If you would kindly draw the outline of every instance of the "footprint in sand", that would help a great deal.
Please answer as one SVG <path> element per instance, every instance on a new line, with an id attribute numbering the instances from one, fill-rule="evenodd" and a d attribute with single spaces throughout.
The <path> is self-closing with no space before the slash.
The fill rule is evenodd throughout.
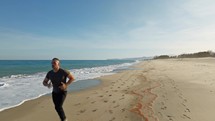
<path id="1" fill-rule="evenodd" d="M 76 106 L 81 105 L 81 103 L 80 103 L 76 104 L 73 105 Z"/>
<path id="2" fill-rule="evenodd" d="M 103 95 L 98 96 L 101 97 L 103 97 Z"/>
<path id="3" fill-rule="evenodd" d="M 111 110 L 109 110 L 109 113 L 112 114 L 114 112 Z"/>
<path id="4" fill-rule="evenodd" d="M 185 119 L 185 118 L 192 119 L 190 117 L 185 114 L 183 114 L 182 118 Z"/>
<path id="5" fill-rule="evenodd" d="M 125 110 L 125 108 L 121 109 L 122 112 L 126 111 Z"/>
<path id="6" fill-rule="evenodd" d="M 107 101 L 109 100 L 104 100 L 105 103 L 109 102 Z"/>
<path id="7" fill-rule="evenodd" d="M 114 108 L 116 108 L 120 106 L 121 105 L 118 105 L 114 106 Z"/>
<path id="8" fill-rule="evenodd" d="M 110 93 L 109 97 L 112 96 Z"/>
<path id="9" fill-rule="evenodd" d="M 97 110 L 98 109 L 94 109 L 93 111 L 92 109 L 92 112 L 96 112 Z"/>
<path id="10" fill-rule="evenodd" d="M 165 106 L 160 108 L 163 110 L 166 110 L 168 108 Z"/>
<path id="11" fill-rule="evenodd" d="M 185 112 L 190 112 L 190 109 L 186 108 Z"/>
<path id="12" fill-rule="evenodd" d="M 113 121 L 117 118 L 114 117 L 110 120 L 108 121 Z"/>
<path id="13" fill-rule="evenodd" d="M 93 104 L 97 101 L 93 101 L 93 102 L 90 103 Z"/>
<path id="14" fill-rule="evenodd" d="M 116 101 L 111 102 L 114 103 L 116 103 Z"/>
<path id="15" fill-rule="evenodd" d="M 78 112 L 83 113 L 87 110 L 83 109 L 85 110 L 81 110 Z"/>
<path id="16" fill-rule="evenodd" d="M 183 105 L 185 107 L 187 106 L 183 103 L 180 104 Z"/>
<path id="17" fill-rule="evenodd" d="M 167 115 L 167 117 L 168 117 L 170 121 L 173 121 L 173 116 Z"/>

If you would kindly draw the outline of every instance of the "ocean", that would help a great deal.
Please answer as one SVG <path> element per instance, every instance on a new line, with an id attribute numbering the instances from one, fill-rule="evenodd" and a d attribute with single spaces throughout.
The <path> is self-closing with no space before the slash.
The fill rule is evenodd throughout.
<path id="1" fill-rule="evenodd" d="M 43 95 L 51 93 L 52 89 L 45 88 L 42 84 L 42 82 L 46 75 L 48 71 L 52 69 L 50 60 L 0 60 L 0 99 L 0 111 L 20 105 L 26 101 L 38 98 Z M 115 73 L 119 70 L 125 69 L 134 64 L 138 63 L 138 60 L 61 60 L 61 67 L 70 71 L 75 77 L 75 82 L 70 86 L 69 91 L 81 89 L 98 84 L 100 81 L 93 79 L 101 76 Z"/>

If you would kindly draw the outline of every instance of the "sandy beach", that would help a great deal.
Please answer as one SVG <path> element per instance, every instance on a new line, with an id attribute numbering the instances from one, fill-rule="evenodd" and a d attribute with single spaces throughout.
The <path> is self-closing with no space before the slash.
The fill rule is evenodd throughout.
<path id="1" fill-rule="evenodd" d="M 69 121 L 215 121 L 215 74 L 215 58 L 193 58 L 191 59 L 169 59 L 151 60 L 142 62 L 130 69 L 125 70 L 116 74 L 105 76 L 98 78 L 102 81 L 100 85 L 80 91 L 69 93 L 65 102 L 64 107 L 68 120 Z M 20 106 L 0 112 L 0 121 L 59 121 L 59 117 L 55 111 L 52 101 L 51 96 L 44 96 L 37 99 L 26 102 Z"/>

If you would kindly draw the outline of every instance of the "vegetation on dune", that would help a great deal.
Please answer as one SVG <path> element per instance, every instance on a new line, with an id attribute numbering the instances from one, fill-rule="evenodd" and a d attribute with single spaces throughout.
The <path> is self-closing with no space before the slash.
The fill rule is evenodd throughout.
<path id="1" fill-rule="evenodd" d="M 204 52 L 191 53 L 185 54 L 181 54 L 176 56 L 172 56 L 166 55 L 155 56 L 154 59 L 162 59 L 177 58 L 194 58 L 209 57 L 215 57 L 215 53 L 211 51 L 202 51 Z"/>

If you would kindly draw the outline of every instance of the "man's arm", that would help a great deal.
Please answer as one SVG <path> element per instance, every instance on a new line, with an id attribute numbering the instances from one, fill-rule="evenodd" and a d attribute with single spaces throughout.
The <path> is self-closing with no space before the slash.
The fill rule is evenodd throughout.
<path id="1" fill-rule="evenodd" d="M 48 87 L 49 88 L 53 87 L 52 86 L 51 82 L 48 81 L 50 80 L 46 77 L 43 82 L 43 85 Z M 49 82 L 49 83 L 48 84 L 48 82 Z"/>
<path id="2" fill-rule="evenodd" d="M 66 86 L 68 86 L 75 80 L 74 76 L 70 73 L 68 76 L 69 80 L 67 81 Z"/>
<path id="3" fill-rule="evenodd" d="M 45 78 L 43 82 L 44 87 L 45 86 L 48 86 L 48 83 L 49 79 L 47 78 Z"/>
<path id="4" fill-rule="evenodd" d="M 66 90 L 69 85 L 75 80 L 74 76 L 70 73 L 67 77 L 70 79 L 65 83 L 61 82 L 62 85 L 58 87 L 62 90 Z"/>

